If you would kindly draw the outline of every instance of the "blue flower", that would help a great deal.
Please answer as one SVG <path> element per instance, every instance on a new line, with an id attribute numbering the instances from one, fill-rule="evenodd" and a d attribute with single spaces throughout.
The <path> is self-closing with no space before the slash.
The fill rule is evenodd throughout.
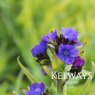
<path id="1" fill-rule="evenodd" d="M 60 44 L 58 49 L 57 56 L 60 60 L 62 60 L 65 64 L 69 65 L 74 63 L 75 59 L 76 58 L 78 54 L 78 50 L 73 46 L 68 44 L 66 45 Z"/>
<path id="2" fill-rule="evenodd" d="M 76 68 L 82 68 L 82 67 L 84 64 L 84 59 L 80 58 L 80 56 L 77 56 L 75 59 L 74 64 L 73 62 L 73 67 Z"/>
<path id="3" fill-rule="evenodd" d="M 79 32 L 75 32 L 77 31 L 72 28 L 67 28 L 66 31 L 63 27 L 61 30 L 61 31 L 65 39 L 69 39 L 67 40 L 76 42 L 77 41 L 78 33 Z"/>
<path id="4" fill-rule="evenodd" d="M 43 95 L 41 94 L 45 91 L 45 87 L 44 83 L 39 83 L 41 84 L 37 83 L 32 83 L 34 84 L 30 85 L 30 90 L 28 91 L 26 91 L 26 95 Z"/>
<path id="5" fill-rule="evenodd" d="M 46 53 L 47 48 L 47 44 L 43 41 L 42 41 L 32 49 L 32 54 L 34 57 L 38 57 L 40 55 L 44 55 L 45 51 Z"/>
<path id="6" fill-rule="evenodd" d="M 46 42 L 47 43 L 49 43 L 49 39 L 53 41 L 55 41 L 55 40 L 57 36 L 57 31 L 55 29 L 54 32 L 49 33 L 46 35 L 42 37 L 42 40 Z"/>

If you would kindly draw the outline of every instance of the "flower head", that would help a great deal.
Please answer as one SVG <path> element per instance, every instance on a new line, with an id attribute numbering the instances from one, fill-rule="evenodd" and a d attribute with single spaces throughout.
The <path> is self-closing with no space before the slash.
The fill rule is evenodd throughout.
<path id="1" fill-rule="evenodd" d="M 73 67 L 76 68 L 82 68 L 82 67 L 84 64 L 84 59 L 83 59 L 78 56 L 75 58 L 74 64 L 73 62 Z"/>
<path id="2" fill-rule="evenodd" d="M 58 49 L 57 57 L 61 60 L 66 64 L 69 65 L 74 63 L 76 56 L 77 58 L 78 50 L 73 46 L 68 44 L 66 45 L 60 44 L 59 48 Z"/>
<path id="3" fill-rule="evenodd" d="M 30 85 L 30 90 L 28 91 L 26 91 L 26 95 L 43 95 L 41 94 L 45 91 L 45 87 L 44 83 L 39 83 L 41 84 L 37 83 L 32 83 L 34 84 Z"/>
<path id="4" fill-rule="evenodd" d="M 43 41 L 42 41 L 32 49 L 32 54 L 35 58 L 36 57 L 40 55 L 42 55 L 46 52 L 47 48 L 47 44 Z"/>
<path id="5" fill-rule="evenodd" d="M 53 41 L 55 41 L 55 40 L 57 36 L 57 31 L 55 29 L 53 32 L 49 33 L 46 35 L 42 37 L 42 40 L 46 42 L 47 43 L 49 43 L 49 39 Z"/>
<path id="6" fill-rule="evenodd" d="M 72 28 L 67 28 L 66 31 L 63 27 L 61 30 L 61 31 L 63 35 L 65 38 L 66 39 L 68 39 L 70 41 L 75 41 L 76 42 L 77 41 L 78 33 L 79 32 L 75 32 L 77 31 Z"/>

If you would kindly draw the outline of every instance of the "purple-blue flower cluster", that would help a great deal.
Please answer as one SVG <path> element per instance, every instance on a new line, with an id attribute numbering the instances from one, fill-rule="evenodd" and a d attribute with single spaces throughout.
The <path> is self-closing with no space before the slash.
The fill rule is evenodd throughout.
<path id="1" fill-rule="evenodd" d="M 39 62 L 41 66 L 45 66 L 44 65 L 48 68 L 45 70 L 45 69 L 42 68 L 42 74 L 46 76 L 48 75 L 48 71 L 47 70 L 48 69 L 51 72 L 56 70 L 56 72 L 61 71 L 62 71 L 64 66 L 69 65 L 71 65 L 71 67 L 69 71 L 69 72 L 74 74 L 74 72 L 76 76 L 80 71 L 81 71 L 83 66 L 85 62 L 84 63 L 84 59 L 82 59 L 79 55 L 80 52 L 79 51 L 77 47 L 82 45 L 78 39 L 78 33 L 75 29 L 71 28 L 67 28 L 67 29 L 62 28 L 60 33 L 58 36 L 57 30 L 53 30 L 55 31 L 49 33 L 42 37 L 42 38 L 39 44 L 38 44 L 32 48 L 31 52 L 32 52 L 33 57 L 35 57 L 37 62 Z M 46 90 L 44 83 L 32 83 L 34 84 L 30 85 L 30 90 L 26 91 L 26 95 L 50 95 L 46 93 L 48 92 L 45 92 Z M 53 62 L 51 57 L 49 53 L 48 54 L 48 49 L 49 49 L 54 57 L 53 58 L 61 59 L 60 60 L 64 63 L 61 65 L 62 64 L 58 64 L 62 66 L 56 66 L 58 62 Z M 62 65 L 64 64 L 66 64 L 66 65 Z M 53 66 L 55 66 L 54 69 Z"/>
<path id="2" fill-rule="evenodd" d="M 64 63 L 67 65 L 71 65 L 70 64 L 74 65 L 75 69 L 77 67 L 82 67 L 84 64 L 85 63 L 80 61 L 84 61 L 80 59 L 82 58 L 79 59 L 78 54 L 79 50 L 78 52 L 77 46 L 80 46 L 81 45 L 79 40 L 78 39 L 78 32 L 72 28 L 68 28 L 66 29 L 62 28 L 61 31 L 60 35 L 59 36 L 56 30 L 53 31 L 53 32 L 46 34 L 48 35 L 43 36 L 41 42 L 32 49 L 32 55 L 37 58 L 41 60 L 39 61 L 41 61 L 47 58 L 50 60 L 49 55 L 48 57 L 47 51 L 48 47 L 50 50 L 49 44 L 50 44 L 54 47 L 53 50 L 54 48 L 53 52 L 55 52 L 56 56 Z M 51 42 L 52 40 L 53 44 Z"/>

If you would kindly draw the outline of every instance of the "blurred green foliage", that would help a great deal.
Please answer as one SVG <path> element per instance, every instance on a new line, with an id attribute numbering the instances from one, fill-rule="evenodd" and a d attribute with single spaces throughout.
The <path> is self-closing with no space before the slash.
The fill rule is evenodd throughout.
<path id="1" fill-rule="evenodd" d="M 47 33 L 54 29 L 60 30 L 61 27 L 67 28 L 68 27 L 72 27 L 76 29 L 79 33 L 81 41 L 87 41 L 87 44 L 85 50 L 85 54 L 82 56 L 84 57 L 86 61 L 85 68 L 86 69 L 90 71 L 91 67 L 91 61 L 95 61 L 95 36 L 94 38 L 95 32 L 95 0 L 47 0 L 49 1 L 43 0 L 0 0 L 0 95 L 12 95 L 12 92 L 15 91 L 17 92 L 17 95 L 21 95 L 19 88 L 27 88 L 27 87 L 30 83 L 24 75 L 19 66 L 17 63 L 17 60 L 16 60 L 18 56 L 21 56 L 24 65 L 28 67 L 31 73 L 32 73 L 41 81 L 42 79 L 38 73 L 40 69 L 38 65 L 35 63 L 35 59 L 32 57 L 31 52 L 31 48 L 40 41 L 41 37 Z M 91 85 L 91 89 L 87 95 L 94 95 L 95 93 L 95 88 L 94 77 Z M 92 94 L 88 94 L 91 92 L 92 90 Z M 73 94 L 71 95 L 75 95 L 77 94 Z M 72 94 L 67 94 L 70 95 Z"/>

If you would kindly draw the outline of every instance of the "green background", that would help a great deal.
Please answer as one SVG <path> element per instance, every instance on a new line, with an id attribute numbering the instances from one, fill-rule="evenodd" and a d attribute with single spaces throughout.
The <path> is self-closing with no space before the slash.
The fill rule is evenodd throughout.
<path id="1" fill-rule="evenodd" d="M 20 88 L 24 88 L 27 89 L 27 88 L 30 83 L 30 82 L 27 78 L 23 73 L 20 67 L 17 62 L 17 57 L 20 56 L 23 64 L 30 70 L 30 72 L 37 76 L 40 81 L 41 81 L 42 77 L 39 77 L 39 68 L 31 54 L 31 48 L 38 43 L 41 39 L 41 37 L 52 30 L 57 29 L 59 32 L 62 27 L 66 28 L 68 27 L 72 27 L 76 29 L 79 33 L 79 39 L 83 42 L 87 42 L 85 49 L 85 52 L 83 56 L 85 59 L 85 64 L 84 68 L 89 71 L 91 71 L 92 61 L 94 61 L 95 63 L 95 0 L 0 0 L 0 95 L 14 95 L 16 94 L 12 94 L 14 90 L 17 94 L 18 95 L 22 95 L 20 89 Z M 90 83 L 91 87 L 89 86 L 91 89 L 88 88 L 86 94 L 82 94 L 85 95 L 94 95 L 95 93 L 95 85 L 94 78 L 93 76 L 93 81 Z M 71 94 L 67 93 L 67 95 L 83 95 L 78 93 L 72 92 Z M 81 86 L 79 90 L 82 88 Z"/>

